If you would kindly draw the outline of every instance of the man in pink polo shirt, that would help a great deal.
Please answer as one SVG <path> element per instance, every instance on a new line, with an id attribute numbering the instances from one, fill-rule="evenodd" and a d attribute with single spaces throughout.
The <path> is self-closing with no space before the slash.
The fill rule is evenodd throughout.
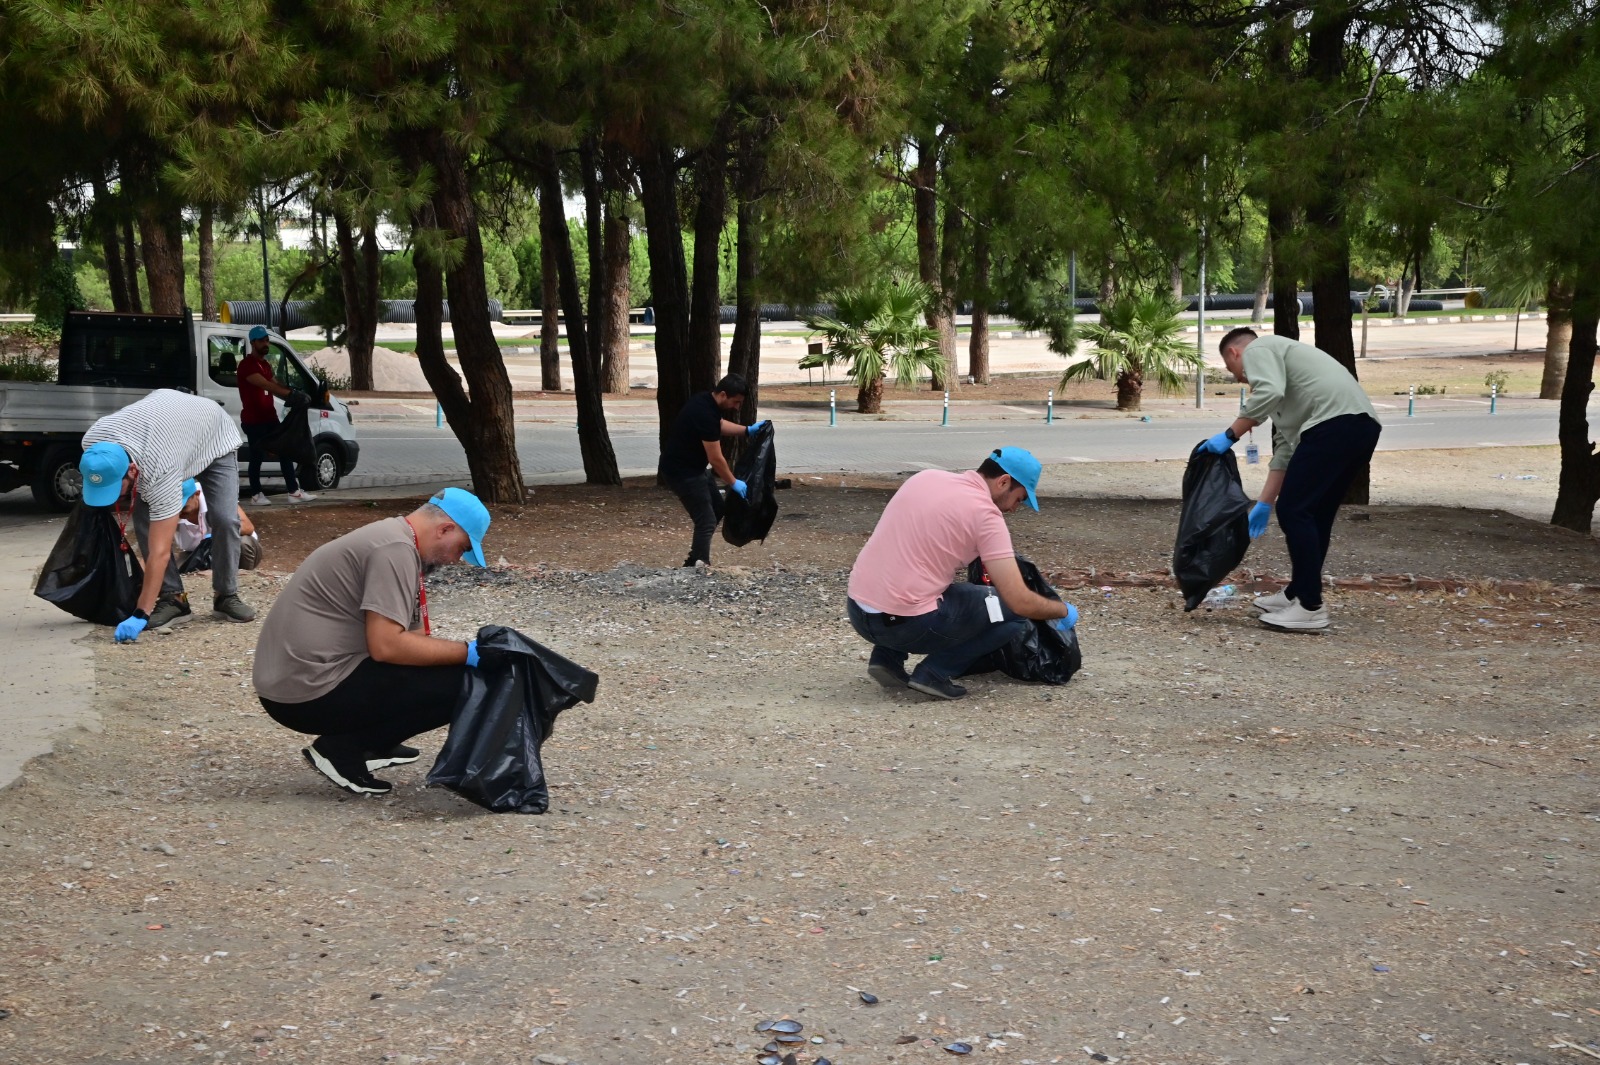
<path id="1" fill-rule="evenodd" d="M 1024 500 L 1037 512 L 1036 490 L 1042 466 L 1026 449 L 1007 447 L 994 450 L 976 471 L 958 473 L 928 469 L 909 478 L 894 495 L 853 566 L 848 587 L 848 614 L 855 631 L 873 645 L 868 674 L 885 688 L 908 687 L 942 699 L 964 697 L 966 689 L 952 681 L 977 659 L 1020 638 L 1030 620 L 1049 621 L 1062 631 L 1076 625 L 1077 608 L 1032 592 L 1024 583 L 1003 515 L 1017 509 Z M 983 559 L 993 587 L 951 579 L 975 558 Z M 909 677 L 904 669 L 908 654 L 927 655 Z"/>

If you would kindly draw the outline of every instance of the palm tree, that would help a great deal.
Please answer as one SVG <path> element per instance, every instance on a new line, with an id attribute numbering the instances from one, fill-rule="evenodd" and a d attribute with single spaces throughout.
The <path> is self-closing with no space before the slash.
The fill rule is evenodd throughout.
<path id="1" fill-rule="evenodd" d="M 835 362 L 846 364 L 846 373 L 858 386 L 858 412 L 880 413 L 885 377 L 892 371 L 898 385 L 912 386 L 921 371 L 936 373 L 943 369 L 936 331 L 925 324 L 923 314 L 932 293 L 921 281 L 901 277 L 843 290 L 836 295 L 834 316 L 814 315 L 805 318 L 805 325 L 823 336 L 823 353 L 808 355 L 799 362 L 800 368 L 831 367 Z"/>
<path id="2" fill-rule="evenodd" d="M 1201 354 L 1182 336 L 1181 304 L 1167 293 L 1156 293 L 1125 296 L 1101 308 L 1100 322 L 1082 327 L 1082 337 L 1092 345 L 1088 358 L 1068 366 L 1060 379 L 1063 389 L 1069 380 L 1093 377 L 1104 380 L 1115 377 L 1118 411 L 1140 411 L 1145 376 L 1154 378 L 1163 392 L 1176 393 L 1184 387 L 1184 372 L 1197 372 L 1202 366 Z"/>

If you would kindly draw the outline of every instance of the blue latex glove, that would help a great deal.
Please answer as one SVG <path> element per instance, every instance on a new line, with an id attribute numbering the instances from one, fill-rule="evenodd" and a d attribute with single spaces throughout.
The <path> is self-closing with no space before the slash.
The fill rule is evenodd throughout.
<path id="1" fill-rule="evenodd" d="M 1249 513 L 1248 526 L 1251 539 L 1259 538 L 1266 531 L 1272 511 L 1272 504 L 1259 501 L 1254 504 Z"/>
<path id="2" fill-rule="evenodd" d="M 748 486 L 746 482 L 742 480 L 736 479 L 731 486 L 732 490 L 743 499 L 748 499 Z"/>
<path id="3" fill-rule="evenodd" d="M 115 641 L 119 643 L 126 642 L 135 642 L 140 634 L 144 631 L 148 624 L 148 619 L 131 616 L 117 625 L 115 631 Z"/>
<path id="4" fill-rule="evenodd" d="M 470 667 L 477 667 L 479 664 L 479 653 L 476 639 L 467 642 L 467 652 L 466 665 Z"/>
<path id="5" fill-rule="evenodd" d="M 1065 617 L 1051 620 L 1050 624 L 1059 631 L 1064 632 L 1074 629 L 1080 615 L 1078 610 L 1073 604 L 1066 604 L 1067 613 Z"/>
<path id="6" fill-rule="evenodd" d="M 1214 454 L 1221 454 L 1227 452 L 1237 441 L 1229 438 L 1225 430 L 1212 436 L 1201 444 L 1199 449 L 1203 449 Z"/>
<path id="7" fill-rule="evenodd" d="M 753 436 L 765 426 L 771 423 L 769 419 L 761 419 L 751 425 L 747 429 L 747 435 Z"/>

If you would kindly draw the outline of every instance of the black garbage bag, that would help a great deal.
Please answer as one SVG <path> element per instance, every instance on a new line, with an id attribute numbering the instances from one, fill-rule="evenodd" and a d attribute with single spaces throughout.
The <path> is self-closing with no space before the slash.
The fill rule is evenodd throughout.
<path id="1" fill-rule="evenodd" d="M 1066 683 L 1082 666 L 1082 656 L 1075 627 L 1063 633 L 1046 621 L 1033 621 L 1021 637 L 1009 644 L 975 661 L 963 675 L 1000 671 L 1015 679 L 1058 685 Z M 1027 587 L 1039 595 L 1060 601 L 1060 596 L 1031 561 L 1019 555 L 1015 560 Z M 975 560 L 968 566 L 968 578 L 971 583 L 990 584 L 987 573 L 981 560 Z"/>
<path id="2" fill-rule="evenodd" d="M 1185 611 L 1192 611 L 1202 602 L 1206 594 L 1238 566 L 1249 548 L 1248 512 L 1252 503 L 1243 490 L 1234 453 L 1213 454 L 1202 449 L 1191 455 L 1183 478 L 1182 503 L 1173 558 L 1173 571 L 1185 600 Z"/>
<path id="3" fill-rule="evenodd" d="M 274 430 L 262 438 L 261 445 L 268 454 L 301 466 L 314 466 L 317 458 L 310 423 L 309 408 L 305 406 L 294 406 L 289 408 L 284 418 Z"/>
<path id="4" fill-rule="evenodd" d="M 770 531 L 779 509 L 775 496 L 776 465 L 774 431 L 770 421 L 751 437 L 734 468 L 735 477 L 746 482 L 748 498 L 742 498 L 730 488 L 726 497 L 726 511 L 722 521 L 722 533 L 724 540 L 734 546 L 743 546 L 754 540 L 764 540 Z"/>
<path id="5" fill-rule="evenodd" d="M 143 583 L 143 567 L 130 548 L 112 507 L 93 508 L 78 504 L 70 514 L 60 537 L 48 556 L 35 589 L 35 595 L 84 620 L 101 625 L 116 625 L 134 614 Z"/>
<path id="6" fill-rule="evenodd" d="M 553 728 L 558 713 L 578 702 L 592 702 L 597 690 L 598 676 L 508 627 L 492 625 L 481 628 L 478 633 L 479 667 L 470 671 L 444 745 L 427 777 L 427 784 L 444 786 L 491 811 L 542 814 L 548 809 L 549 799 L 540 753 Z"/>

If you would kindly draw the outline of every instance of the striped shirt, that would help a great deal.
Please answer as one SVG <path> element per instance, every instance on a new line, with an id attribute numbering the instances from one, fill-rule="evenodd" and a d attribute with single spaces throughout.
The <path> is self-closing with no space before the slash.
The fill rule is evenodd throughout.
<path id="1" fill-rule="evenodd" d="M 225 408 L 211 400 L 170 389 L 159 389 L 123 409 L 98 419 L 83 437 L 83 447 L 107 441 L 123 446 L 139 469 L 137 496 L 147 504 L 152 522 L 172 518 L 182 511 L 182 481 L 198 474 L 219 458 L 235 453 L 244 439 Z"/>

